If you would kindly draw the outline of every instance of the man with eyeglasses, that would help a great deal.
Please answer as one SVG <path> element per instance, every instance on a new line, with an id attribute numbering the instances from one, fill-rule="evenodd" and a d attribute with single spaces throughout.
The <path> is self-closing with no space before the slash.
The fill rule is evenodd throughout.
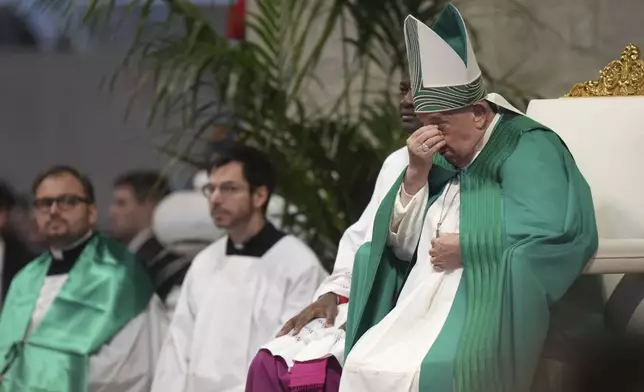
<path id="1" fill-rule="evenodd" d="M 310 302 L 316 289 L 326 274 L 314 253 L 300 240 L 277 229 L 266 218 L 266 211 L 276 180 L 275 172 L 266 155 L 253 147 L 235 146 L 216 158 L 209 171 L 209 183 L 202 189 L 209 202 L 214 223 L 219 227 L 227 230 L 227 236 L 217 241 L 196 256 L 186 276 L 166 341 L 161 353 L 152 390 L 156 392 L 179 392 L 244 391 L 248 365 L 261 345 L 268 341 L 286 321 Z"/>
<path id="2" fill-rule="evenodd" d="M 92 183 L 74 168 L 59 165 L 46 171 L 35 180 L 33 187 L 35 216 L 39 229 L 50 249 L 28 264 L 15 278 L 10 288 L 0 320 L 0 390 L 4 392 L 33 391 L 62 392 L 78 391 L 105 392 L 141 392 L 149 390 L 157 357 L 165 327 L 163 308 L 144 269 L 122 245 L 93 231 L 98 215 Z"/>

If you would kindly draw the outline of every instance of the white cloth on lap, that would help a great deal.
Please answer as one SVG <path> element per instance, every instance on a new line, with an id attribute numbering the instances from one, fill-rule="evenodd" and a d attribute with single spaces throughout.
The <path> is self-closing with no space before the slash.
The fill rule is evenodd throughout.
<path id="1" fill-rule="evenodd" d="M 290 369 L 295 362 L 303 362 L 326 358 L 334 356 L 341 365 L 344 361 L 345 335 L 345 331 L 339 328 L 347 321 L 348 304 L 343 304 L 338 306 L 338 314 L 333 326 L 326 327 L 324 318 L 315 319 L 310 322 L 296 335 L 288 334 L 273 340 L 261 348 L 270 352 L 274 356 L 278 356 L 284 359 Z"/>

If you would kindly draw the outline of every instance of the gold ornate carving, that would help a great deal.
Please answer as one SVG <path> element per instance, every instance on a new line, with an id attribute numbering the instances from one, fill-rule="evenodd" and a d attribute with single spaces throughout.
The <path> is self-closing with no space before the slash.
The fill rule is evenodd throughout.
<path id="1" fill-rule="evenodd" d="M 594 97 L 625 96 L 644 95 L 644 60 L 640 59 L 640 48 L 630 43 L 623 52 L 619 60 L 612 61 L 600 71 L 600 75 L 599 80 L 575 84 L 565 97 Z"/>

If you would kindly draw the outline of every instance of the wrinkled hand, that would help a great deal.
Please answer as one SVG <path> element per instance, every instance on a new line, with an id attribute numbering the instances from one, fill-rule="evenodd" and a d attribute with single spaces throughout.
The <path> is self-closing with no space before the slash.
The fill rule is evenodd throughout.
<path id="1" fill-rule="evenodd" d="M 429 252 L 433 266 L 436 271 L 453 270 L 462 267 L 461 249 L 460 246 L 459 235 L 454 233 L 445 233 L 431 241 L 432 247 Z"/>
<path id="2" fill-rule="evenodd" d="M 427 183 L 427 177 L 432 166 L 434 154 L 445 146 L 445 139 L 436 125 L 428 125 L 420 128 L 411 135 L 407 140 L 407 146 L 409 157 L 409 165 L 406 172 L 404 180 L 405 191 L 412 195 L 419 191 Z"/>
<path id="3" fill-rule="evenodd" d="M 276 337 L 284 336 L 293 330 L 293 335 L 297 335 L 306 324 L 317 318 L 325 317 L 327 326 L 332 326 L 338 313 L 338 298 L 336 294 L 332 293 L 328 293 L 323 295 L 297 315 L 287 321 Z"/>

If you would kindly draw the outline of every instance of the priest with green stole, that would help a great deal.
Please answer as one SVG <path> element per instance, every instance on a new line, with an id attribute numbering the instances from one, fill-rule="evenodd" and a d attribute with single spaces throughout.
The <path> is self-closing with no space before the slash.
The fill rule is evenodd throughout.
<path id="1" fill-rule="evenodd" d="M 597 235 L 591 191 L 563 142 L 553 131 L 521 114 L 497 94 L 487 95 L 463 19 L 451 3 L 439 16 L 431 29 L 410 15 L 404 25 L 415 111 L 424 125 L 407 140 L 409 163 L 380 205 L 373 224 L 372 233 L 357 252 L 352 277 L 346 337 L 346 359 L 340 384 L 340 392 L 529 392 L 549 323 L 549 305 L 558 300 L 578 277 L 597 249 Z"/>
<path id="2" fill-rule="evenodd" d="M 70 166 L 57 166 L 46 171 L 36 179 L 33 188 L 35 214 L 39 230 L 48 243 L 49 250 L 28 264 L 12 281 L 0 319 L 0 392 L 149 392 L 158 354 L 167 325 L 163 308 L 143 267 L 125 247 L 95 232 L 93 227 L 98 219 L 92 184 L 89 179 Z"/>

